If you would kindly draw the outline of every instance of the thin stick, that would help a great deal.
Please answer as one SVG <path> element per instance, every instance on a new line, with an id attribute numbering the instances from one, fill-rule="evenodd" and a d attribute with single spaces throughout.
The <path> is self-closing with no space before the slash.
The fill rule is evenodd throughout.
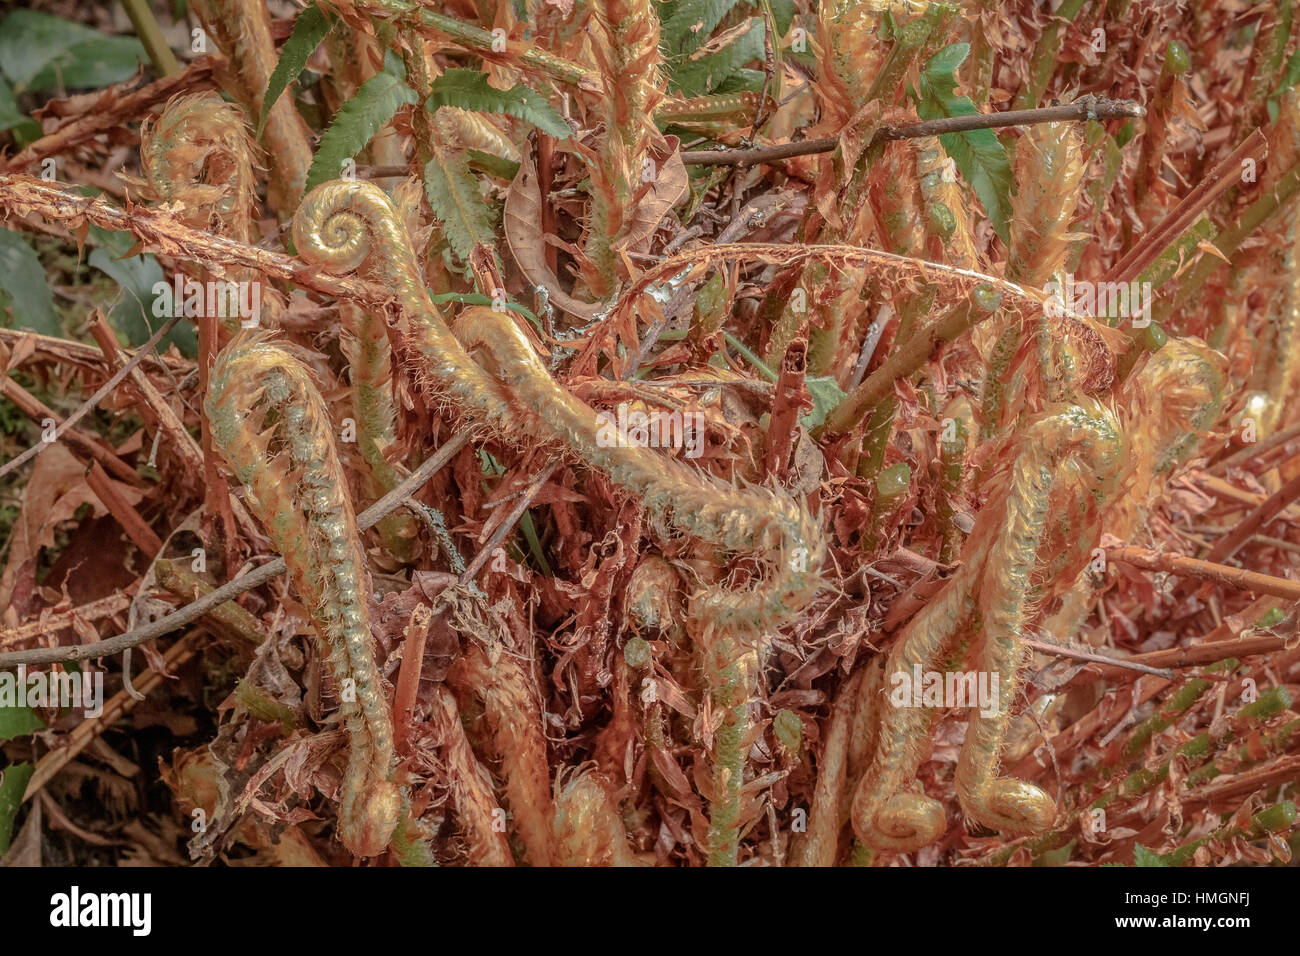
<path id="1" fill-rule="evenodd" d="M 171 632 L 220 606 L 227 601 L 284 573 L 287 565 L 281 556 L 266 564 L 227 583 L 201 598 L 156 621 L 109 639 L 82 645 L 35 649 L 0 654 L 0 668 L 80 660 L 115 654 Z M 358 525 L 363 530 L 369 528 L 400 506 L 405 499 L 419 489 L 469 441 L 469 434 L 463 433 L 452 438 L 399 485 L 358 516 Z"/>
<path id="2" fill-rule="evenodd" d="M 866 148 L 890 141 L 1049 122 L 1097 120 L 1138 117 L 1145 115 L 1145 108 L 1133 101 L 1121 101 L 1084 97 L 1074 103 L 1061 106 L 952 117 L 906 124 L 880 126 Z M 685 151 L 680 154 L 683 165 L 753 165 L 802 156 L 829 153 L 839 145 L 838 137 L 826 137 L 806 141 L 749 148 L 734 148 Z M 409 167 L 401 165 L 358 166 L 357 174 L 365 178 L 383 178 L 409 175 Z"/>
<path id="3" fill-rule="evenodd" d="M 1145 115 L 1145 109 L 1134 101 L 1114 101 L 1102 98 L 1084 97 L 1074 103 L 1060 106 L 951 117 L 894 126 L 881 126 L 873 136 L 867 148 L 889 141 L 987 129 L 1051 122 L 1097 120 L 1138 117 Z M 751 165 L 800 156 L 831 152 L 840 144 L 837 136 L 800 142 L 744 149 L 700 150 L 681 153 L 684 165 Z"/>
<path id="4" fill-rule="evenodd" d="M 162 325 L 136 354 L 116 372 L 97 390 L 57 427 L 53 440 L 57 441 L 69 428 L 82 418 L 143 360 L 144 356 L 153 350 L 161 338 L 179 322 L 181 316 L 174 316 Z M 12 471 L 41 452 L 53 442 L 42 441 L 0 467 L 0 478 Z"/>
<path id="5" fill-rule="evenodd" d="M 92 741 L 106 730 L 120 717 L 131 711 L 148 693 L 162 682 L 163 674 L 150 668 L 142 674 L 137 682 L 139 697 L 134 697 L 125 689 L 120 691 L 104 704 L 103 713 L 97 717 L 84 720 L 74 728 L 60 747 L 51 751 L 39 760 L 23 796 L 24 802 L 34 796 L 64 767 L 79 755 Z M 196 653 L 195 641 L 191 633 L 175 643 L 163 657 L 164 670 L 171 673 Z"/>
<path id="6" fill-rule="evenodd" d="M 1177 240 L 1206 208 L 1231 187 L 1239 183 L 1243 160 L 1247 158 L 1262 159 L 1267 150 L 1267 140 L 1257 128 L 1239 146 L 1212 169 L 1155 227 L 1145 234 L 1112 268 L 1103 281 L 1113 283 L 1126 283 L 1134 280 L 1173 242 Z"/>
<path id="7" fill-rule="evenodd" d="M 1270 522 L 1300 495 L 1300 475 L 1297 475 L 1265 500 L 1228 534 L 1219 540 L 1205 557 L 1206 562 L 1222 562 L 1234 555 L 1255 533 Z"/>
<path id="8" fill-rule="evenodd" d="M 463 573 L 459 576 L 458 583 L 463 586 L 473 580 L 505 538 L 509 534 L 558 466 L 560 462 L 556 461 L 546 467 L 528 487 L 499 526 Z"/>
<path id="9" fill-rule="evenodd" d="M 1266 595 L 1300 601 L 1300 582 L 1285 579 L 1185 556 L 1129 546 L 1108 549 L 1108 557 L 1113 560 L 1148 570 L 1165 572 L 1221 584 Z"/>
<path id="10" fill-rule="evenodd" d="M 1172 679 L 1178 675 L 1172 670 L 1155 668 L 1128 660 L 1116 658 L 1063 646 L 1054 643 L 1027 639 L 1023 643 L 1028 647 L 1045 654 L 1095 663 L 1100 663 L 1168 679 Z"/>
<path id="11" fill-rule="evenodd" d="M 169 76 L 180 72 L 180 67 L 155 17 L 146 0 L 122 0 L 122 4 L 141 42 L 144 46 L 154 68 L 161 76 Z"/>
<path id="12" fill-rule="evenodd" d="M 151 560 L 162 550 L 163 542 L 132 506 L 112 485 L 108 475 L 97 462 L 93 462 L 86 476 L 87 483 L 95 495 L 116 520 L 123 530 L 140 551 Z"/>

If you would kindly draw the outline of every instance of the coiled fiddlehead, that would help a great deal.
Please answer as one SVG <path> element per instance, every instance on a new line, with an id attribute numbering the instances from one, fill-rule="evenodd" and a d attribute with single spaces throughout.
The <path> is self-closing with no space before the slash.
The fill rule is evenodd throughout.
<path id="1" fill-rule="evenodd" d="M 213 92 L 182 95 L 171 100 L 156 121 L 146 121 L 141 128 L 140 158 L 150 199 L 175 204 L 180 218 L 191 227 L 207 229 L 217 220 L 219 234 L 247 243 L 251 239 L 256 200 L 254 176 L 256 149 L 245 121 L 238 109 Z"/>
<path id="2" fill-rule="evenodd" d="M 825 542 L 820 526 L 806 508 L 778 490 L 733 486 L 650 449 L 622 442 L 601 441 L 602 424 L 595 411 L 553 380 L 524 334 L 508 315 L 479 307 L 466 309 L 457 323 L 457 336 L 449 332 L 420 279 L 413 250 L 389 199 L 378 187 L 363 182 L 333 182 L 317 187 L 304 201 L 292 228 L 299 254 L 312 265 L 334 274 L 357 270 L 392 287 L 405 314 L 403 334 L 419 363 L 416 372 L 423 385 L 510 438 L 553 441 L 642 499 L 647 510 L 686 533 L 732 551 L 758 551 L 768 556 L 771 572 L 748 600 L 728 591 L 705 597 L 699 607 L 720 628 L 744 628 L 757 619 L 774 628 L 795 616 L 817 590 Z M 484 348 L 495 366 L 495 376 L 488 374 L 470 358 L 465 346 Z"/>
<path id="3" fill-rule="evenodd" d="M 1056 408 L 1028 420 L 1005 489 L 985 506 L 963 552 L 963 566 L 938 595 L 908 626 L 890 651 L 885 675 L 935 671 L 958 647 L 958 636 L 976 619 L 982 634 L 971 655 L 981 670 L 998 678 L 999 701 L 994 714 L 970 708 L 970 725 L 960 755 L 957 774 L 958 797 L 970 821 L 1014 832 L 1036 832 L 1052 825 L 1056 805 L 1046 793 L 1027 783 L 995 777 L 1018 681 L 1022 633 L 1032 614 L 1035 571 L 1044 563 L 1044 537 L 1058 484 L 1078 509 L 1081 500 L 1110 487 L 1123 452 L 1114 418 L 1097 405 Z M 860 841 L 879 849 L 907 852 L 935 840 L 945 828 L 942 806 L 931 798 L 902 791 L 917 772 L 933 711 L 908 705 L 888 706 L 877 700 L 880 710 L 873 763 L 855 792 L 851 818 Z"/>
<path id="4" fill-rule="evenodd" d="M 349 742 L 349 759 L 342 786 L 339 831 L 342 842 L 357 856 L 375 856 L 387 846 L 402 806 L 399 792 L 391 779 L 394 749 L 391 717 L 373 655 L 366 574 L 356 522 L 323 401 L 306 368 L 262 333 L 240 336 L 218 357 L 205 409 L 212 423 L 214 440 L 249 495 L 249 503 L 288 565 L 297 592 L 307 605 L 336 680 L 343 686 L 343 710 Z M 355 701 L 350 701 L 348 680 L 355 682 Z"/>
<path id="5" fill-rule="evenodd" d="M 627 867 L 639 865 L 628 845 L 626 832 L 608 783 L 597 771 L 577 769 L 567 781 L 556 779 L 554 799 L 555 811 L 553 834 L 557 866 L 606 866 Z"/>
<path id="6" fill-rule="evenodd" d="M 959 800 L 968 819 L 1009 833 L 1037 833 L 1052 825 L 1056 814 L 1055 802 L 1039 788 L 1022 781 L 996 778 L 999 756 L 1006 737 L 1023 655 L 1022 635 L 1032 615 L 1030 588 L 1034 570 L 1052 559 L 1042 551 L 1055 490 L 1066 489 L 1061 507 L 1083 512 L 1094 495 L 1111 491 L 1124 448 L 1114 417 L 1095 404 L 1088 407 L 1070 406 L 1040 414 L 1027 422 L 1010 479 L 1005 511 L 993 517 L 1002 523 L 994 548 L 987 556 L 979 598 L 980 613 L 984 627 L 983 642 L 974 652 L 982 670 L 998 676 L 999 699 L 993 714 L 971 707 L 967 736 L 960 753 L 956 779 Z"/>

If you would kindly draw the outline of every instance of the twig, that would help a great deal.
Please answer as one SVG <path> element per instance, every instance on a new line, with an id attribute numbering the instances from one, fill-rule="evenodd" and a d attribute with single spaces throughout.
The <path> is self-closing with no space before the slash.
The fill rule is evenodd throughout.
<path id="1" fill-rule="evenodd" d="M 157 583 L 181 600 L 193 600 L 211 593 L 214 587 L 175 560 L 161 559 L 154 564 Z M 215 608 L 206 616 L 222 630 L 255 646 L 263 642 L 266 636 L 260 631 L 258 620 L 249 612 L 232 600 Z"/>
<path id="2" fill-rule="evenodd" d="M 1285 579 L 1181 555 L 1154 551 L 1131 546 L 1108 549 L 1108 557 L 1113 560 L 1148 570 L 1165 572 L 1189 577 L 1295 601 L 1300 601 L 1300 582 Z"/>
<path id="3" fill-rule="evenodd" d="M 1259 505 L 1228 534 L 1219 540 L 1204 557 L 1206 562 L 1222 562 L 1234 555 L 1256 532 L 1270 522 L 1300 495 L 1300 475 L 1297 475 Z"/>
<path id="4" fill-rule="evenodd" d="M 1286 637 L 1268 634 L 1246 638 L 1236 638 L 1199 643 L 1133 656 L 1124 662 L 1180 670 L 1210 664 L 1232 657 L 1241 659 L 1262 654 L 1271 654 L 1285 648 Z M 1127 668 L 1121 668 L 1118 660 L 1106 659 L 1100 669 L 1085 668 L 1073 677 L 1069 683 L 1071 687 L 1103 680 L 1119 679 Z"/>
<path id="5" fill-rule="evenodd" d="M 136 686 L 140 696 L 134 698 L 125 690 L 120 691 L 105 703 L 102 714 L 95 718 L 86 719 L 71 731 L 63 745 L 48 753 L 38 761 L 24 794 L 23 801 L 30 799 L 64 767 L 79 755 L 95 738 L 99 736 L 119 718 L 130 711 L 148 693 L 162 681 L 163 673 L 150 669 L 141 674 Z M 188 634 L 169 648 L 163 658 L 164 669 L 169 672 L 183 664 L 196 653 L 195 639 L 192 634 Z"/>
<path id="6" fill-rule="evenodd" d="M 86 476 L 86 480 L 93 493 L 113 516 L 127 535 L 146 557 L 152 560 L 162 550 L 163 542 L 132 506 L 112 485 L 108 475 L 97 462 L 93 462 Z"/>
<path id="7" fill-rule="evenodd" d="M 181 316 L 174 316 L 162 325 L 125 365 L 116 372 L 111 377 L 56 428 L 53 441 L 57 441 L 68 429 L 83 417 L 139 364 L 147 353 L 152 351 L 162 337 L 179 322 Z M 0 467 L 0 477 L 2 477 L 37 455 L 52 443 L 43 440 Z"/>
<path id="8" fill-rule="evenodd" d="M 1177 676 L 1173 670 L 1156 668 L 1129 660 L 1116 658 L 1063 646 L 1050 642 L 1025 639 L 1024 644 L 1028 647 L 1046 654 L 1096 663 L 1100 663 L 1168 679 L 1172 679 Z"/>
<path id="9" fill-rule="evenodd" d="M 1114 101 L 1102 98 L 1084 97 L 1074 103 L 1060 106 L 951 117 L 908 124 L 880 126 L 866 148 L 889 141 L 942 135 L 952 133 L 1050 122 L 1096 120 L 1138 117 L 1145 115 L 1145 109 L 1134 101 Z M 800 156 L 831 152 L 840 144 L 836 136 L 799 142 L 743 149 L 703 150 L 681 153 L 684 165 L 751 165 Z"/>
<path id="10" fill-rule="evenodd" d="M 1152 229 L 1147 232 L 1112 268 L 1103 281 L 1113 283 L 1125 283 L 1136 279 L 1170 244 L 1178 239 L 1209 205 L 1231 187 L 1239 182 L 1243 160 L 1247 158 L 1261 159 L 1267 151 L 1267 142 L 1262 133 L 1257 129 L 1232 152 L 1219 163 Z"/>
<path id="11" fill-rule="evenodd" d="M 33 347 L 32 355 L 28 360 L 56 361 L 88 366 L 98 369 L 103 365 L 101 351 L 85 343 L 40 334 L 23 329 L 0 329 L 0 341 L 12 348 L 20 343 Z M 160 355 L 156 354 L 147 355 L 143 362 L 163 372 L 188 372 L 194 368 L 194 361 L 175 355 Z M 129 354 L 135 354 L 130 350 L 124 350 Z"/>
<path id="12" fill-rule="evenodd" d="M 76 193 L 31 177 L 0 172 L 0 210 L 10 210 L 20 215 L 34 212 L 45 218 L 79 225 L 87 220 L 110 230 L 130 232 L 152 251 L 205 265 L 232 265 L 254 270 L 327 295 L 353 300 L 374 310 L 380 310 L 394 298 L 392 291 L 383 285 L 350 277 L 328 275 L 296 258 L 188 227 L 170 214 L 138 207 L 125 211 L 101 199 L 89 199 Z"/>
<path id="13" fill-rule="evenodd" d="M 0 668 L 88 659 L 115 654 L 166 634 L 213 610 L 231 599 L 284 573 L 287 565 L 281 556 L 266 564 L 225 584 L 203 597 L 158 620 L 109 639 L 82 645 L 35 649 L 0 654 Z M 406 497 L 416 492 L 437 471 L 468 443 L 470 435 L 463 433 L 451 439 L 401 483 L 358 516 L 358 525 L 364 531 L 401 506 Z"/>
<path id="14" fill-rule="evenodd" d="M 545 468 L 526 489 L 509 513 L 463 573 L 459 576 L 458 583 L 463 586 L 472 581 L 491 558 L 492 554 L 511 531 L 559 465 L 559 461 L 554 461 Z"/>
<path id="15" fill-rule="evenodd" d="M 169 76 L 180 72 L 180 67 L 155 17 L 146 0 L 122 0 L 122 3 L 139 39 L 144 46 L 155 71 L 162 76 Z"/>
<path id="16" fill-rule="evenodd" d="M 142 486 L 146 483 L 132 468 L 119 458 L 114 450 L 97 435 L 74 428 L 67 430 L 64 436 L 70 446 L 81 451 L 86 457 L 101 464 L 120 481 L 136 486 Z M 60 416 L 8 376 L 0 376 L 0 394 L 9 399 L 34 421 L 39 423 L 48 419 L 57 425 L 61 421 Z"/>

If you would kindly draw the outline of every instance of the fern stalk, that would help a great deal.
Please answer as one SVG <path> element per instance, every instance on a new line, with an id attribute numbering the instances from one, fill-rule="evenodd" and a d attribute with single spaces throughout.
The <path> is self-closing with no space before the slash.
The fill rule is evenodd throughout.
<path id="1" fill-rule="evenodd" d="M 295 588 L 309 609 L 336 680 L 341 686 L 350 754 L 340 796 L 339 837 L 356 856 L 375 856 L 387 846 L 401 810 L 401 796 L 392 779 L 394 749 L 391 717 L 374 658 L 370 634 L 369 587 L 355 519 L 326 409 L 306 367 L 270 341 L 264 332 L 238 338 L 218 359 L 205 409 L 213 425 L 214 440 L 249 495 L 249 504 L 288 565 Z"/>

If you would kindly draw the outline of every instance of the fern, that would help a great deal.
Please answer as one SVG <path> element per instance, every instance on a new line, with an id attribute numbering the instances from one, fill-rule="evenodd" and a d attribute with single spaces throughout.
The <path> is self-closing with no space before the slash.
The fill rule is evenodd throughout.
<path id="1" fill-rule="evenodd" d="M 340 108 L 329 128 L 323 135 L 309 171 L 305 189 L 309 191 L 321 183 L 338 177 L 343 162 L 359 153 L 383 126 L 389 122 L 402 106 L 415 104 L 417 95 L 399 78 L 388 72 L 381 72 L 367 80 L 357 91 L 356 95 Z"/>
<path id="2" fill-rule="evenodd" d="M 446 235 L 456 255 L 466 262 L 476 243 L 494 244 L 495 234 L 492 214 L 479 191 L 478 181 L 470 171 L 463 153 L 450 150 L 441 150 L 424 168 L 424 179 L 426 196 L 435 215 L 445 226 Z"/>
<path id="3" fill-rule="evenodd" d="M 331 30 L 333 25 L 320 8 L 313 6 L 304 10 L 295 21 L 292 33 L 282 49 L 280 57 L 268 83 L 255 136 L 260 138 L 272 108 L 285 88 L 300 75 L 308 59 L 320 43 Z"/>
<path id="4" fill-rule="evenodd" d="M 714 92 L 743 66 L 754 60 L 762 60 L 764 56 L 764 44 L 765 24 L 761 18 L 751 18 L 749 30 L 735 38 L 731 43 L 722 49 L 699 59 L 683 63 L 672 73 L 671 82 L 682 96 L 691 97 Z"/>
<path id="5" fill-rule="evenodd" d="M 500 90 L 490 86 L 486 74 L 470 69 L 449 69 L 432 83 L 432 92 L 424 106 L 431 114 L 444 105 L 479 112 L 504 113 L 526 121 L 552 137 L 563 139 L 572 135 L 572 130 L 561 115 L 553 109 L 542 95 L 522 85 L 517 85 L 508 90 Z"/>
<path id="6" fill-rule="evenodd" d="M 733 7 L 737 6 L 739 0 L 682 0 L 673 6 L 672 11 L 662 22 L 661 47 L 671 56 L 683 58 L 703 46 L 713 31 Z"/>
<path id="7" fill-rule="evenodd" d="M 993 131 L 987 129 L 945 134 L 939 137 L 941 143 L 963 176 L 971 185 L 989 217 L 995 231 L 1005 244 L 1009 241 L 1011 168 L 1004 148 Z M 978 110 L 968 97 L 955 95 L 955 71 L 965 59 L 970 49 L 969 43 L 957 43 L 944 48 L 928 61 L 920 77 L 917 101 L 918 116 L 926 120 L 977 114 Z"/>

